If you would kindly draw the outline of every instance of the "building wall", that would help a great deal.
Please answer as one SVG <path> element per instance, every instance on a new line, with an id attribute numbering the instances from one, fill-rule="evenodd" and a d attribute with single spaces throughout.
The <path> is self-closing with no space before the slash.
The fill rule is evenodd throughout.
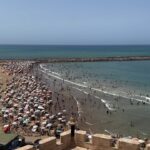
<path id="1" fill-rule="evenodd" d="M 60 137 L 60 142 L 58 143 L 55 137 L 51 137 L 44 139 L 39 142 L 39 146 L 40 150 L 65 150 L 75 147 L 80 147 L 85 148 L 91 150 L 140 150 L 143 144 L 145 144 L 146 145 L 144 149 L 142 150 L 150 150 L 150 144 L 146 144 L 144 141 L 136 139 L 137 138 L 129 139 L 125 138 L 121 138 L 116 140 L 115 144 L 114 145 L 114 140 L 110 135 L 100 134 L 94 134 L 92 137 L 91 141 L 88 141 L 86 134 L 86 131 L 80 131 L 82 130 L 76 131 L 75 136 L 74 138 L 71 137 L 70 130 L 69 131 L 63 132 Z M 34 150 L 33 146 L 30 146 L 29 145 L 16 149 L 19 150 Z"/>

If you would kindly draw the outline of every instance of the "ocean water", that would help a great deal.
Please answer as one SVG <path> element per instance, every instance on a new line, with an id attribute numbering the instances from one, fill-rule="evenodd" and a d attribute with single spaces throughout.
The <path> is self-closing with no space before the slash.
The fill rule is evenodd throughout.
<path id="1" fill-rule="evenodd" d="M 150 56 L 150 46 L 75 46 L 55 45 L 10 45 L 0 45 L 0 59 L 25 59 L 40 58 L 61 57 L 95 57 L 114 56 Z"/>
<path id="2" fill-rule="evenodd" d="M 150 132 L 149 127 L 150 117 L 150 61 L 128 61 L 126 62 L 111 62 L 73 63 L 43 64 L 39 66 L 42 72 L 53 78 L 60 80 L 64 82 L 74 89 L 77 94 L 78 101 L 81 106 L 82 111 L 82 115 L 86 117 L 85 126 L 86 128 L 93 132 L 106 132 L 122 134 L 125 136 L 133 135 L 134 136 L 139 135 L 145 137 L 150 137 Z M 19 45 L 0 45 L 0 59 L 26 59 L 47 58 L 54 57 L 58 58 L 63 57 L 93 57 L 116 56 L 150 56 L 150 46 L 60 46 L 51 46 L 25 45 L 27 46 Z M 80 98 L 81 92 L 84 99 Z M 112 113 L 107 114 L 107 110 Z"/>
<path id="3" fill-rule="evenodd" d="M 45 65 L 49 70 L 53 72 L 57 75 L 61 76 L 61 78 L 66 79 L 70 81 L 72 81 L 76 83 L 85 85 L 89 87 L 100 88 L 107 91 L 112 91 L 117 94 L 122 94 L 126 92 L 128 95 L 131 91 L 133 95 L 143 95 L 148 96 L 150 92 L 150 61 L 126 61 L 122 62 L 97 62 L 75 63 L 71 63 L 51 64 Z"/>
<path id="4" fill-rule="evenodd" d="M 78 98 L 80 104 L 82 104 L 81 109 L 83 109 L 84 114 L 82 114 L 86 116 L 87 125 L 88 124 L 86 128 L 93 132 L 104 132 L 114 133 L 126 136 L 131 136 L 149 137 L 150 133 L 149 127 L 150 117 L 149 119 L 150 113 L 150 61 L 130 61 L 126 62 L 106 62 L 78 63 L 44 64 L 40 65 L 41 69 L 47 74 L 51 77 L 53 77 L 66 83 L 71 87 L 77 90 L 84 95 L 83 97 L 87 98 L 87 102 L 90 94 L 93 103 L 90 102 L 85 104 L 84 99 L 80 99 L 80 95 Z M 112 113 L 110 115 L 106 114 L 107 110 Z"/>

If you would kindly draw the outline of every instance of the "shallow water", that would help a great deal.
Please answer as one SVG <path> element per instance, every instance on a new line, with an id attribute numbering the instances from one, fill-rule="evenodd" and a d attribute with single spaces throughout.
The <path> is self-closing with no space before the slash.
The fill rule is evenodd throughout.
<path id="1" fill-rule="evenodd" d="M 104 132 L 109 131 L 115 133 L 122 134 L 125 136 L 129 135 L 147 137 L 150 133 L 149 129 L 150 115 L 150 99 L 149 95 L 150 87 L 150 61 L 140 61 L 134 62 L 130 62 L 105 62 L 83 63 L 74 63 L 52 64 L 45 64 L 40 66 L 47 70 L 46 71 L 48 74 L 57 79 L 63 81 L 73 87 L 77 91 L 73 93 L 79 92 L 82 95 L 78 97 L 78 94 L 75 95 L 81 105 L 83 111 L 82 115 L 86 117 L 86 125 L 82 125 L 93 132 Z M 107 114 L 107 110 L 110 112 Z"/>

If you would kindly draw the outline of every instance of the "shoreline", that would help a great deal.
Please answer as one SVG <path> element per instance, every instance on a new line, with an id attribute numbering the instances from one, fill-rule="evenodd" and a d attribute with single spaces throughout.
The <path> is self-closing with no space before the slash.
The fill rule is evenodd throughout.
<path id="1" fill-rule="evenodd" d="M 81 129 L 88 131 L 90 130 L 95 133 L 98 132 L 106 133 L 107 130 L 111 133 L 118 134 L 126 136 L 132 135 L 133 136 L 141 136 L 145 137 L 145 136 L 149 135 L 149 131 L 148 134 L 144 133 L 141 128 L 140 130 L 137 128 L 138 124 L 134 123 L 135 127 L 131 127 L 130 123 L 132 122 L 132 121 L 128 119 L 123 121 L 123 115 L 125 118 L 125 114 L 132 116 L 134 119 L 134 115 L 130 114 L 132 109 L 134 110 L 136 108 L 140 109 L 144 107 L 146 108 L 144 109 L 148 109 L 149 105 L 148 106 L 149 102 L 145 102 L 145 103 L 141 100 L 136 99 L 135 101 L 130 100 L 128 97 L 123 97 L 119 96 L 119 100 L 121 97 L 121 100 L 117 101 L 115 99 L 117 95 L 108 94 L 108 93 L 102 91 L 96 90 L 96 93 L 90 92 L 85 89 L 88 86 L 84 86 L 83 88 L 80 88 L 69 80 L 70 81 L 65 83 L 68 85 L 72 88 L 72 95 L 77 95 L 77 99 L 81 106 L 83 108 L 81 113 L 82 117 L 80 124 Z M 57 80 L 60 80 L 65 82 L 67 79 L 59 79 L 62 77 L 57 73 L 59 72 L 54 72 L 54 70 L 50 71 L 52 70 L 47 69 L 46 73 L 51 77 L 56 77 Z M 106 100 L 109 98 L 112 101 L 116 103 L 120 103 L 120 106 L 118 106 L 117 110 L 112 110 L 112 108 L 109 104 L 110 101 Z M 125 124 L 125 128 L 123 129 L 118 130 L 117 124 L 118 125 L 122 124 L 123 123 Z M 126 111 L 125 105 L 129 106 L 130 113 L 128 113 L 128 108 Z M 119 118 L 120 117 L 122 121 L 120 122 L 116 122 Z M 109 111 L 107 114 L 107 107 Z M 133 105 L 129 104 L 133 102 Z"/>
<path id="2" fill-rule="evenodd" d="M 63 78 L 60 82 L 59 80 L 61 80 L 58 78 L 55 80 L 54 77 L 45 76 L 40 70 L 36 68 L 40 64 L 34 63 L 32 63 L 36 66 L 33 66 L 31 74 L 36 76 L 37 74 L 37 81 L 41 81 L 45 84 L 51 89 L 54 94 L 55 92 L 54 101 L 55 103 L 57 100 L 57 96 L 56 96 L 60 91 L 61 93 L 62 84 L 65 89 L 62 93 L 62 94 L 66 94 L 71 96 L 69 97 L 71 98 L 65 97 L 66 101 L 66 107 L 71 109 L 68 109 L 67 112 L 72 115 L 72 106 L 76 106 L 74 108 L 74 113 L 78 114 L 79 116 L 78 121 L 79 119 L 79 127 L 84 130 L 89 131 L 87 132 L 94 133 L 99 132 L 106 133 L 106 131 L 112 133 L 117 134 L 116 130 L 111 130 L 115 128 L 115 126 L 113 127 L 112 125 L 112 129 L 109 129 L 108 127 L 109 122 L 111 125 L 113 117 L 114 118 L 116 118 L 117 115 L 116 112 L 111 112 L 111 114 L 107 114 L 107 107 L 105 101 L 106 100 L 102 98 L 104 96 L 103 95 L 100 91 L 101 95 L 97 96 L 91 93 L 89 94 L 86 90 L 85 92 L 81 90 L 77 90 L 75 86 L 70 86 L 70 83 L 65 84 Z M 128 130 L 134 130 L 134 128 L 130 128 L 130 126 L 126 127 L 131 129 Z M 53 72 L 54 75 L 56 75 L 58 76 L 58 73 L 55 73 Z M 99 118 L 97 117 L 101 118 L 97 120 L 94 118 Z M 119 113 L 121 112 L 123 114 L 121 111 L 123 110 L 119 110 Z M 109 97 L 112 97 L 112 95 L 109 95 Z M 63 106 L 63 103 L 59 104 Z M 125 134 L 125 136 L 127 135 L 131 135 L 129 134 Z M 55 86 L 54 87 L 54 83 L 55 81 Z M 56 111 L 59 112 L 59 109 Z M 38 136 L 36 137 L 40 137 L 42 136 Z M 122 102 L 124 100 L 123 98 Z M 61 96 L 60 99 L 61 101 Z M 80 104 L 80 109 L 79 107 Z M 106 116 L 106 121 L 105 119 Z"/>

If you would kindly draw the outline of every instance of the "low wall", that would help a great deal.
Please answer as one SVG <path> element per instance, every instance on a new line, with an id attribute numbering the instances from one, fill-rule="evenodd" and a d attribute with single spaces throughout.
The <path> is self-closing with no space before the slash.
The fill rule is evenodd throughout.
<path id="1" fill-rule="evenodd" d="M 135 138 L 131 139 L 123 138 L 117 139 L 117 140 L 113 138 L 109 135 L 101 134 L 94 134 L 91 139 L 91 141 L 88 141 L 86 131 L 80 131 L 82 130 L 76 131 L 75 136 L 74 138 L 71 138 L 70 130 L 65 132 L 64 132 L 60 135 L 60 139 L 58 143 L 58 141 L 55 137 L 51 137 L 44 139 L 39 142 L 39 149 L 42 150 L 67 150 L 71 148 L 69 147 L 80 147 L 91 150 L 142 150 L 150 150 L 150 144 L 146 144 L 143 140 L 140 140 Z M 18 150 L 34 150 L 36 149 L 32 146 L 28 145 L 17 149 Z M 145 145 L 145 148 L 142 148 L 143 145 Z"/>

